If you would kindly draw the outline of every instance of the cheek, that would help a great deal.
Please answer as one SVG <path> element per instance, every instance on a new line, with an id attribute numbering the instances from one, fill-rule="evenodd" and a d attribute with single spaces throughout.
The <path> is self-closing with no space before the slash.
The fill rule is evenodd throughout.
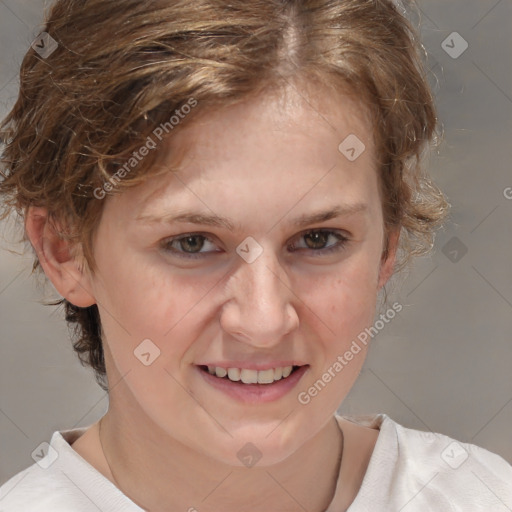
<path id="1" fill-rule="evenodd" d="M 348 260 L 334 272 L 325 275 L 320 280 L 316 280 L 314 288 L 315 292 L 310 297 L 312 308 L 321 317 L 326 316 L 326 323 L 333 332 L 337 339 L 346 339 L 349 334 L 353 335 L 355 331 L 363 329 L 372 322 L 375 311 L 377 296 L 378 268 L 372 259 L 361 253 L 361 257 Z"/>
<path id="2" fill-rule="evenodd" d="M 352 264 L 347 261 L 346 265 L 340 267 L 336 273 L 331 273 L 316 281 L 315 293 L 311 294 L 307 300 L 307 308 L 303 308 L 303 318 L 308 318 L 305 322 L 306 336 L 310 341 L 313 359 L 316 363 L 315 370 L 300 388 L 298 395 L 298 403 L 305 407 L 309 415 L 319 417 L 337 410 L 351 389 L 359 374 L 365 360 L 369 344 L 361 340 L 365 335 L 365 329 L 372 324 L 375 312 L 376 296 L 375 273 L 368 264 Z"/>
<path id="3" fill-rule="evenodd" d="M 137 361 L 134 357 L 134 352 L 143 340 L 149 339 L 160 350 L 160 355 L 154 366 L 168 365 L 169 361 L 178 361 L 196 335 L 203 320 L 198 314 L 201 304 L 207 296 L 209 288 L 214 287 L 215 281 L 209 287 L 204 278 L 192 278 L 186 275 L 179 275 L 165 270 L 165 264 L 149 264 L 139 257 L 131 255 L 121 259 L 118 264 L 102 262 L 102 274 L 96 282 L 95 291 L 106 341 L 120 371 L 124 373 L 132 368 Z"/>

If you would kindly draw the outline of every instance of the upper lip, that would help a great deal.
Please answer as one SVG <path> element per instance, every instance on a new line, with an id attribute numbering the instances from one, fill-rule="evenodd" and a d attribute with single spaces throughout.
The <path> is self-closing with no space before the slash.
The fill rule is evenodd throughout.
<path id="1" fill-rule="evenodd" d="M 261 371 L 276 368 L 290 366 L 302 366 L 306 364 L 302 362 L 293 360 L 280 360 L 282 361 L 266 362 L 268 363 L 260 362 L 251 362 L 247 361 L 243 362 L 231 361 L 207 362 L 207 363 L 198 364 L 198 366 L 208 366 L 224 368 L 226 369 L 233 368 L 247 369 Z"/>

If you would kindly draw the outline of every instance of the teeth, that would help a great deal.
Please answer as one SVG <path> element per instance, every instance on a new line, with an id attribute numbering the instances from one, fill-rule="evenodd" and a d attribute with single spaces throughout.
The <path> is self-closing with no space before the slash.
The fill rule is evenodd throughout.
<path id="1" fill-rule="evenodd" d="M 241 369 L 241 378 L 242 382 L 246 384 L 250 384 L 257 383 L 258 381 L 258 371 L 254 370 L 245 369 Z"/>
<path id="2" fill-rule="evenodd" d="M 227 374 L 227 372 L 224 368 L 218 367 L 215 368 L 215 373 L 217 377 L 221 377 L 221 378 L 226 376 Z"/>
<path id="3" fill-rule="evenodd" d="M 233 381 L 240 381 L 241 379 L 241 373 L 240 369 L 236 368 L 229 368 L 228 371 L 228 378 Z"/>
<path id="4" fill-rule="evenodd" d="M 274 371 L 273 369 L 270 369 L 266 370 L 257 372 L 257 381 L 259 384 L 263 384 L 272 383 L 274 380 Z"/>
<path id="5" fill-rule="evenodd" d="M 294 366 L 279 367 L 272 369 L 263 370 L 259 371 L 250 369 L 228 368 L 227 371 L 225 368 L 219 367 L 208 366 L 208 371 L 211 375 L 215 375 L 220 378 L 226 377 L 233 382 L 238 382 L 240 381 L 246 384 L 270 384 L 283 378 L 287 378 L 291 373 Z"/>

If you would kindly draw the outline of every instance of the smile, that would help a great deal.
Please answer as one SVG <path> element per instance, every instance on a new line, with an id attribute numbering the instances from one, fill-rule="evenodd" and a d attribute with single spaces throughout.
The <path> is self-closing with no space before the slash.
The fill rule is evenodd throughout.
<path id="1" fill-rule="evenodd" d="M 296 387 L 299 381 L 309 368 L 309 365 L 277 367 L 261 370 L 238 368 L 226 368 L 215 366 L 200 365 L 196 367 L 201 375 L 211 387 L 240 402 L 252 404 L 271 402 L 283 397 Z"/>
<path id="2" fill-rule="evenodd" d="M 238 368 L 227 368 L 208 366 L 207 370 L 211 375 L 215 375 L 220 378 L 226 378 L 233 382 L 241 382 L 245 384 L 270 384 L 276 381 L 289 377 L 291 373 L 299 368 L 299 366 L 289 366 L 266 369 L 267 370 L 258 370 Z"/>

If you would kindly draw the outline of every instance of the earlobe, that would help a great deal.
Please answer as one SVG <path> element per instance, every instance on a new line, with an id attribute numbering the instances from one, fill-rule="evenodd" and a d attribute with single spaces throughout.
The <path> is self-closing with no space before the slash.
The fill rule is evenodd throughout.
<path id="1" fill-rule="evenodd" d="M 70 242 L 59 234 L 60 228 L 53 223 L 45 207 L 29 207 L 25 219 L 25 232 L 38 256 L 41 265 L 46 275 L 50 280 L 59 294 L 77 307 L 87 307 L 96 303 L 91 291 L 91 285 L 89 276 L 81 265 L 73 251 Z"/>
<path id="2" fill-rule="evenodd" d="M 378 290 L 380 290 L 387 282 L 394 273 L 394 268 L 398 246 L 401 228 L 399 227 L 390 231 L 388 235 L 388 242 L 387 249 L 382 257 L 379 275 Z"/>

